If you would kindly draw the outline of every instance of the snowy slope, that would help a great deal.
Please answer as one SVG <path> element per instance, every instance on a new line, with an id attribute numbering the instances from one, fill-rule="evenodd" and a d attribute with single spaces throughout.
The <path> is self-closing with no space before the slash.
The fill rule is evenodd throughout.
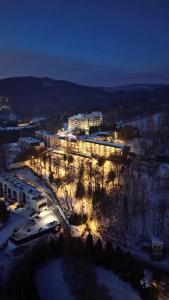
<path id="1" fill-rule="evenodd" d="M 48 299 L 57 300 L 72 300 L 74 299 L 73 295 L 69 291 L 68 286 L 63 277 L 62 270 L 62 261 L 59 259 L 52 259 L 43 265 L 38 271 L 36 275 L 35 282 L 42 300 L 50 300 Z M 102 268 L 96 268 L 96 272 L 98 281 L 98 283 L 103 285 L 109 290 L 113 300 L 140 300 L 140 297 L 136 293 L 130 286 L 129 284 L 125 283 L 121 280 L 114 274 L 110 271 L 108 271 Z"/>
<path id="2" fill-rule="evenodd" d="M 102 268 L 96 268 L 98 283 L 103 284 L 109 290 L 113 300 L 139 300 L 141 299 L 136 293 L 130 286 L 130 285 L 126 283 L 121 280 L 114 274 L 110 271 L 108 271 Z"/>
<path id="3" fill-rule="evenodd" d="M 53 259 L 43 265 L 39 270 L 36 275 L 35 281 L 38 288 L 39 293 L 42 300 L 50 300 L 48 299 L 55 300 L 73 300 L 74 298 L 70 293 L 68 289 L 68 287 L 65 281 L 64 280 L 62 273 L 61 266 L 62 261 L 61 260 Z"/>

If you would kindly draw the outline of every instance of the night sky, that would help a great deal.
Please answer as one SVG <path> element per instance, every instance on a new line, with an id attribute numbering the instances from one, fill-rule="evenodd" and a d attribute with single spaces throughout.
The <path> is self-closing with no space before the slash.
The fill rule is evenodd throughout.
<path id="1" fill-rule="evenodd" d="M 14 76 L 27 75 L 40 76 L 44 77 L 48 76 L 53 78 L 73 81 L 78 83 L 91 85 L 110 86 L 120 85 L 132 83 L 169 83 L 169 0 L 49 0 L 0 0 L 0 78 Z"/>

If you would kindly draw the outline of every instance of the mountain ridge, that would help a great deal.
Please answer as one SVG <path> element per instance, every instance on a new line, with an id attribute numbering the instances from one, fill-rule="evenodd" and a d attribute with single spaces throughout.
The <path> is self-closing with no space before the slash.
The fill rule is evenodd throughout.
<path id="1" fill-rule="evenodd" d="M 169 85 L 163 84 L 156 85 L 138 84 L 124 86 L 113 88 L 111 91 L 106 88 L 100 87 L 92 87 L 84 85 L 80 85 L 73 82 L 53 79 L 48 77 L 20 76 L 16 77 L 11 77 L 0 79 L 0 95 L 7 96 L 14 111 L 17 115 L 22 116 L 29 115 L 27 116 L 42 115 L 48 115 L 60 113 L 69 115 L 73 113 L 82 112 L 89 112 L 93 110 L 101 110 L 105 112 L 113 110 L 115 106 L 126 104 L 126 103 L 141 102 L 153 103 L 161 101 L 165 103 L 169 101 Z"/>

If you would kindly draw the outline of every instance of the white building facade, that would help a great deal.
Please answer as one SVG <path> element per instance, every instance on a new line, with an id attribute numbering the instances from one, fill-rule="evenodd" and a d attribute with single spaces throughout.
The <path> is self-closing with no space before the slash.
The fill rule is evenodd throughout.
<path id="1" fill-rule="evenodd" d="M 19 204 L 23 204 L 36 212 L 40 212 L 43 208 L 47 208 L 47 197 L 35 187 L 32 185 L 24 181 L 24 180 L 14 176 L 13 174 L 4 172 L 0 176 L 0 194 L 4 196 L 4 199 L 8 199 L 13 202 L 18 202 Z"/>
<path id="2" fill-rule="evenodd" d="M 71 131 L 76 129 L 83 130 L 87 133 L 88 133 L 90 128 L 93 127 L 98 127 L 102 125 L 103 123 L 103 116 L 102 112 L 101 112 L 96 111 L 89 114 L 78 114 L 73 116 L 68 119 L 68 130 L 70 130 Z"/>

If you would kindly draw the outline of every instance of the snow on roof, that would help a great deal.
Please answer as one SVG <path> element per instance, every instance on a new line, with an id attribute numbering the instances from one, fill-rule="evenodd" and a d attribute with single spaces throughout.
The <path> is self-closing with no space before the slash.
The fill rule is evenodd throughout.
<path id="1" fill-rule="evenodd" d="M 22 142 L 30 144 L 40 143 L 40 140 L 32 137 L 23 137 L 18 140 L 21 142 Z"/>
<path id="2" fill-rule="evenodd" d="M 92 118 L 101 117 L 103 116 L 102 112 L 96 111 L 93 112 L 89 114 L 80 114 L 80 113 L 76 115 L 74 115 L 71 117 L 69 118 L 72 119 L 76 120 L 80 119 L 78 120 L 83 120 Z"/>
<path id="3" fill-rule="evenodd" d="M 113 147 L 117 148 L 121 148 L 121 149 L 125 147 L 125 145 L 123 144 L 112 143 L 110 142 L 97 140 L 90 138 L 82 138 L 81 136 L 81 140 L 87 142 L 91 143 L 98 144 L 105 146 Z"/>
<path id="4" fill-rule="evenodd" d="M 22 128 L 33 128 L 36 126 L 32 125 L 26 125 L 28 126 L 20 127 L 0 127 L 0 131 L 19 131 L 24 129 Z"/>
<path id="5" fill-rule="evenodd" d="M 40 196 L 42 195 L 40 191 L 35 187 L 29 183 L 28 183 L 22 179 L 21 179 L 18 177 L 13 176 L 11 173 L 5 173 L 5 172 L 0 175 L 0 182 L 4 182 L 5 183 L 10 184 L 10 187 L 18 190 L 23 191 L 30 194 L 35 197 Z"/>
<path id="6" fill-rule="evenodd" d="M 29 122 L 33 123 L 45 121 L 47 118 L 45 117 L 35 117 Z"/>
<path id="7" fill-rule="evenodd" d="M 100 131 L 96 132 L 90 135 L 90 137 L 95 137 L 100 136 L 103 135 L 101 136 L 106 136 L 110 135 L 110 132 L 103 131 Z"/>
<path id="8" fill-rule="evenodd" d="M 38 135 L 45 136 L 55 135 L 56 134 L 45 130 L 39 130 L 34 132 Z"/>
<path id="9" fill-rule="evenodd" d="M 155 236 L 151 236 L 151 242 L 153 243 L 162 244 L 163 246 L 163 242 L 159 237 Z"/>

